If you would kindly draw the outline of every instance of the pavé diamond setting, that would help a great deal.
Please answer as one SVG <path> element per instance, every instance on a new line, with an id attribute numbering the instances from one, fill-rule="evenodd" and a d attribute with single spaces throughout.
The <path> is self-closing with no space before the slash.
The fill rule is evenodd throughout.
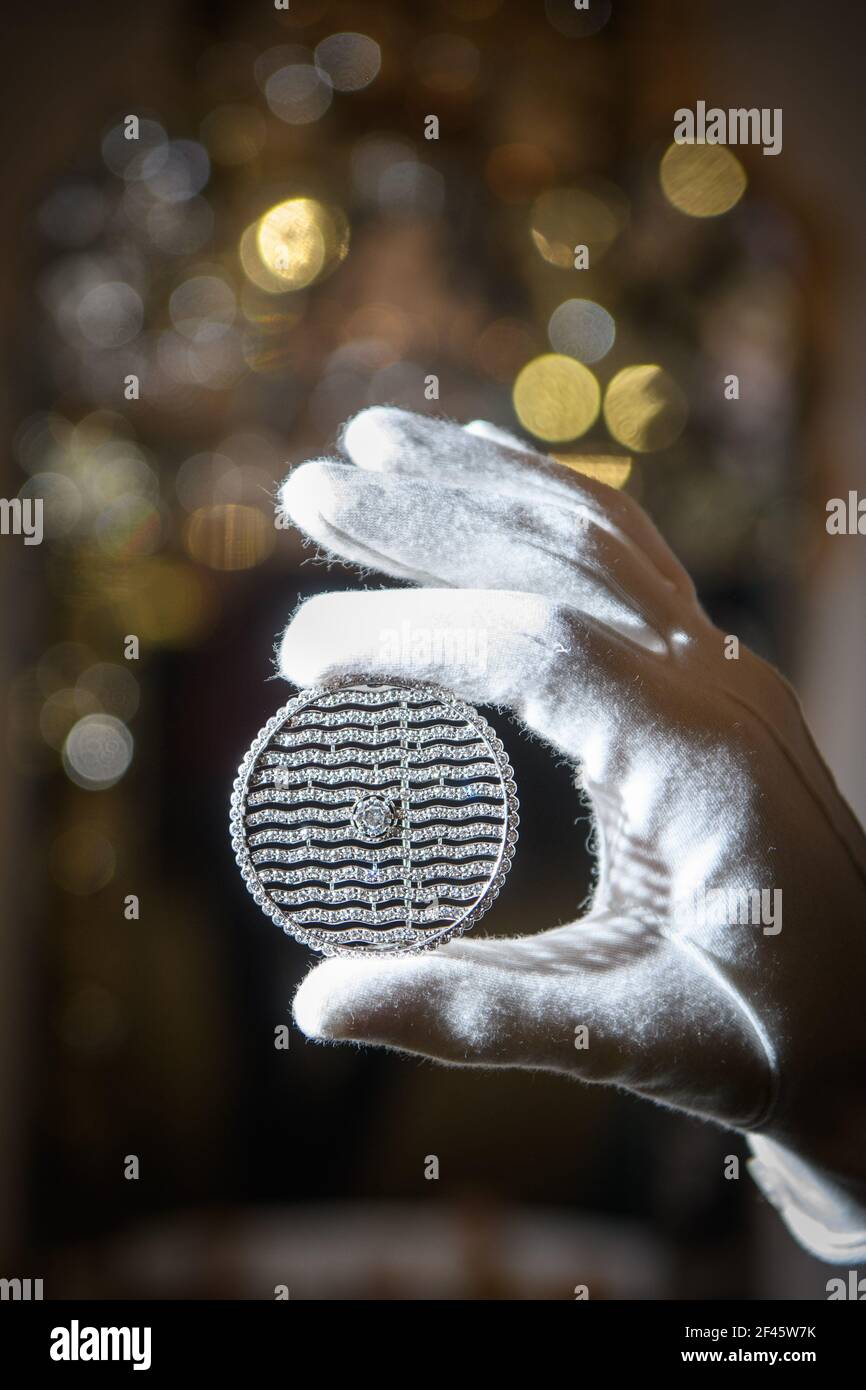
<path id="1" fill-rule="evenodd" d="M 239 768 L 231 800 L 231 840 L 243 878 L 256 902 L 288 935 L 325 955 L 367 955 L 428 949 L 470 929 L 492 905 L 509 870 L 517 838 L 518 804 L 513 774 L 501 740 L 474 707 L 433 685 L 352 682 L 302 691 L 274 714 L 258 735 Z"/>

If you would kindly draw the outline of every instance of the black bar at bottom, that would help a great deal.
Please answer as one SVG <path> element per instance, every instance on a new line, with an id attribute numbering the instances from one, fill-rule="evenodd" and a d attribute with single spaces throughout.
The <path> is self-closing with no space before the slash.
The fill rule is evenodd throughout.
<path id="1" fill-rule="evenodd" d="M 498 1323 L 497 1304 L 447 1304 L 447 1320 L 423 1303 L 413 1315 L 408 1304 L 277 1302 L 64 1302 L 0 1303 L 0 1372 L 48 1373 L 60 1380 L 74 1376 L 98 1377 L 101 1369 L 167 1383 L 184 1374 L 294 1375 L 310 1357 L 318 1357 L 331 1380 L 342 1357 L 353 1374 L 382 1363 L 430 1378 L 439 1360 L 449 1379 L 474 1344 L 473 1362 L 489 1372 L 499 1353 L 508 1355 L 511 1375 L 517 1374 L 517 1359 L 535 1349 L 542 1362 L 569 1349 L 576 1375 L 601 1360 L 608 1372 L 722 1365 L 805 1366 L 831 1374 L 858 1362 L 864 1326 L 862 1312 L 849 1302 L 775 1301 L 693 1303 L 576 1301 L 569 1305 L 509 1304 L 506 1322 Z M 465 1316 L 469 1321 L 457 1344 L 454 1334 Z M 414 1333 L 410 1343 L 405 1340 L 409 1320 Z"/>

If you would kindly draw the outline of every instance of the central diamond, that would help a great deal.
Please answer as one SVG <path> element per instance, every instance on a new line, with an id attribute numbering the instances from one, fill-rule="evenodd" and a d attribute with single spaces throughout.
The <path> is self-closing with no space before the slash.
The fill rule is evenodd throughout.
<path id="1" fill-rule="evenodd" d="M 381 836 L 391 825 L 393 818 L 392 809 L 388 803 L 380 798 L 372 796 L 363 797 L 356 803 L 353 814 L 353 820 L 357 829 L 365 834 L 373 836 Z"/>

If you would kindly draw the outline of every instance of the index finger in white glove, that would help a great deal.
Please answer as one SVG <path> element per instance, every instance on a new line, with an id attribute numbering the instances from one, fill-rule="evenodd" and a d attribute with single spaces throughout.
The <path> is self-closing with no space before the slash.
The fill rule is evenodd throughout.
<path id="1" fill-rule="evenodd" d="M 444 419 L 418 415 L 398 408 L 381 406 L 366 409 L 349 421 L 342 435 L 342 448 L 357 466 L 363 470 L 419 476 L 493 493 L 539 498 L 591 509 L 598 520 L 621 538 L 633 540 L 661 574 L 685 597 L 694 599 L 694 584 L 642 508 L 630 496 L 563 465 L 488 422 L 476 421 L 465 428 Z"/>
<path id="2" fill-rule="evenodd" d="M 517 587 L 568 602 L 599 622 L 659 653 L 666 651 L 664 633 L 684 622 L 682 599 L 630 539 L 613 534 L 582 507 L 566 507 L 553 498 L 498 496 L 418 477 L 397 474 L 377 477 L 340 463 L 325 460 L 308 462 L 293 471 L 281 491 L 281 506 L 309 536 L 342 557 L 417 582 L 482 588 Z"/>

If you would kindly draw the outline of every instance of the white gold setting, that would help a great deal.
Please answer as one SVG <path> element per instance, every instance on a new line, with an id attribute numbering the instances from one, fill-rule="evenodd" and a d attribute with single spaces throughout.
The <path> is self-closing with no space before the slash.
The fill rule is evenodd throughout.
<path id="1" fill-rule="evenodd" d="M 302 691 L 276 712 L 257 736 L 239 768 L 231 800 L 231 840 L 243 878 L 256 902 L 288 935 L 325 955 L 371 955 L 428 949 L 470 929 L 492 905 L 508 873 L 517 839 L 518 803 L 513 775 L 502 742 L 474 707 L 434 685 L 350 681 Z"/>

